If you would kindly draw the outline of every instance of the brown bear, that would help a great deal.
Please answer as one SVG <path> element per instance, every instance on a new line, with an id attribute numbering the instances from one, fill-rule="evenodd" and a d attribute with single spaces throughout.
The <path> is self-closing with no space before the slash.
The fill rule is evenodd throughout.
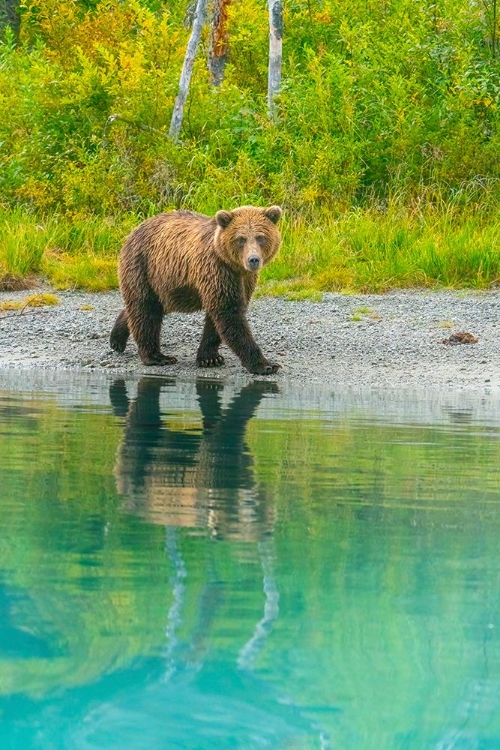
<path id="1" fill-rule="evenodd" d="M 164 355 L 160 349 L 160 333 L 163 317 L 168 311 L 191 312 L 203 309 L 206 314 L 204 328 L 196 359 L 198 367 L 222 366 L 224 359 L 218 352 L 221 341 L 229 346 L 251 373 L 270 374 L 278 371 L 279 365 L 267 360 L 252 336 L 246 317 L 247 308 L 256 285 L 259 270 L 277 253 L 282 238 L 276 225 L 282 214 L 280 206 L 265 208 L 242 206 L 231 211 L 221 210 L 211 217 L 188 211 L 177 211 L 154 216 L 135 228 L 126 240 L 120 254 L 119 265 L 120 288 L 125 304 L 115 323 L 110 336 L 111 348 L 123 353 L 130 333 L 136 341 L 140 358 L 145 365 L 168 365 L 177 362 L 174 357 Z"/>

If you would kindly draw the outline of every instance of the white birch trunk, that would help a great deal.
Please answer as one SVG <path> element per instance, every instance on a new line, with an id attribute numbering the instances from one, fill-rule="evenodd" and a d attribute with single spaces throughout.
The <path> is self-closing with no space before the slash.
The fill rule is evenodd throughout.
<path id="1" fill-rule="evenodd" d="M 274 99 L 280 88 L 281 81 L 282 48 L 283 26 L 283 8 L 281 0 L 268 0 L 270 33 L 269 42 L 268 92 L 268 112 L 270 117 L 273 117 L 275 113 L 275 104 Z"/>
<path id="2" fill-rule="evenodd" d="M 179 91 L 175 103 L 170 126 L 169 134 L 172 139 L 177 140 L 181 129 L 185 104 L 188 92 L 194 61 L 205 17 L 207 0 L 197 0 L 196 8 L 193 23 L 192 32 L 187 46 L 182 70 L 179 85 Z"/>

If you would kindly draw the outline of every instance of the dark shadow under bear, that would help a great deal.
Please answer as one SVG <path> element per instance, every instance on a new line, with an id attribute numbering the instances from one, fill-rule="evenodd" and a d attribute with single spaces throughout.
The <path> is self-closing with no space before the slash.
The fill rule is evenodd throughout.
<path id="1" fill-rule="evenodd" d="M 255 374 L 270 374 L 278 370 L 279 365 L 267 360 L 253 337 L 246 316 L 248 305 L 255 288 L 259 270 L 277 254 L 281 239 L 277 224 L 281 216 L 281 207 L 260 208 L 244 206 L 230 211 L 218 211 L 214 218 L 187 211 L 178 211 L 152 217 L 132 231 L 121 250 L 119 264 L 120 287 L 125 304 L 112 329 L 110 340 L 111 347 L 118 352 L 124 351 L 130 332 L 136 341 L 140 358 L 145 365 L 168 365 L 177 362 L 174 357 L 164 355 L 160 349 L 160 334 L 163 317 L 168 312 L 191 312 L 204 309 L 206 313 L 203 335 L 197 353 L 197 365 L 201 367 L 220 366 L 224 361 L 218 350 L 222 341 L 237 355 L 246 369 Z"/>

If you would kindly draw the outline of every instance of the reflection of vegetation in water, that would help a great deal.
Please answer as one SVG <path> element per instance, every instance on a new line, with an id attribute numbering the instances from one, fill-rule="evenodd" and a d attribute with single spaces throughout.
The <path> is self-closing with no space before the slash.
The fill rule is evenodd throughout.
<path id="1" fill-rule="evenodd" d="M 2 511 L 0 515 L 0 567 L 16 592 L 26 592 L 30 598 L 15 599 L 9 616 L 28 633 L 48 643 L 57 658 L 35 658 L 13 661 L 8 658 L 0 660 L 0 688 L 2 692 L 35 691 L 62 684 L 77 684 L 116 667 L 160 644 L 163 636 L 162 614 L 170 599 L 168 563 L 163 552 L 164 541 L 161 529 L 145 526 L 136 531 L 131 539 L 129 527 L 119 512 L 112 473 L 115 452 L 120 430 L 109 416 L 63 409 L 48 400 L 18 406 L 15 414 L 2 413 L 4 428 L 0 437 L 0 452 L 9 459 L 7 470 L 2 472 Z"/>
<path id="2" fill-rule="evenodd" d="M 293 490 L 300 495 L 301 503 L 294 513 L 307 512 L 326 496 L 331 501 L 395 508 L 399 506 L 428 509 L 445 507 L 454 504 L 454 512 L 460 512 L 456 502 L 477 493 L 481 499 L 485 490 L 494 493 L 500 491 L 500 477 L 497 469 L 500 457 L 500 445 L 491 441 L 488 427 L 476 427 L 472 430 L 451 432 L 447 426 L 388 424 L 376 421 L 366 422 L 347 417 L 325 421 L 307 416 L 290 422 L 261 419 L 249 425 L 248 442 L 255 458 L 257 478 L 265 483 L 280 486 L 280 499 L 285 503 L 294 496 Z M 460 415 L 449 414 L 450 423 L 461 423 Z"/>
<path id="3" fill-rule="evenodd" d="M 349 718 L 337 717 L 339 736 L 354 746 L 373 747 L 392 747 L 395 735 L 408 729 L 408 717 L 414 717 L 416 727 L 413 748 L 443 725 L 443 712 L 449 711 L 449 727 L 455 722 L 468 724 L 473 738 L 476 726 L 491 723 L 486 736 L 497 736 L 500 726 L 493 709 L 500 671 L 492 666 L 500 658 L 500 645 L 494 634 L 500 626 L 500 608 L 497 603 L 499 559 L 498 540 L 500 529 L 500 447 L 488 428 L 460 429 L 460 421 L 450 414 L 450 422 L 459 422 L 458 428 L 367 423 L 345 418 L 324 423 L 314 419 L 293 420 L 290 425 L 261 420 L 250 425 L 248 442 L 255 455 L 255 472 L 261 482 L 278 483 L 276 541 L 281 616 L 275 627 L 280 649 L 263 652 L 260 668 L 287 672 L 305 701 L 321 701 L 323 706 L 350 705 Z M 357 735 L 352 737 L 352 715 L 356 715 Z M 302 614 L 292 623 L 289 616 L 296 611 Z"/>
<path id="4" fill-rule="evenodd" d="M 240 419 L 240 449 L 245 451 L 241 481 L 268 504 L 267 521 L 254 536 L 234 533 L 237 516 L 228 514 L 231 491 L 211 464 L 229 437 L 220 423 L 229 406 L 212 412 L 217 419 L 208 422 L 194 396 L 175 408 L 156 403 L 148 455 L 133 454 L 135 439 L 148 430 L 131 431 L 131 399 L 126 401 L 119 422 L 108 414 L 73 410 L 44 401 L 17 404 L 16 411 L 1 410 L 0 454 L 9 458 L 1 465 L 0 566 L 4 572 L 0 600 L 6 638 L 20 648 L 31 640 L 32 658 L 21 661 L 14 651 L 0 659 L 1 691 L 43 692 L 55 686 L 72 686 L 132 663 L 135 657 L 155 654 L 165 660 L 165 673 L 191 665 L 237 664 L 243 658 L 280 693 L 336 728 L 343 747 L 354 747 L 353 716 L 360 737 L 372 736 L 373 747 L 390 747 L 395 733 L 408 731 L 408 716 L 414 717 L 417 739 L 443 730 L 442 711 L 450 715 L 450 728 L 464 720 L 472 730 L 487 718 L 500 676 L 498 585 L 499 493 L 499 444 L 488 429 L 450 418 L 450 425 L 421 426 L 368 422 L 352 418 L 280 418 L 279 400 L 274 418 Z M 146 499 L 148 512 L 157 485 L 171 503 L 181 467 L 206 529 L 172 529 L 167 540 L 161 524 L 142 523 L 134 514 Z M 261 553 L 272 531 L 272 575 L 279 597 L 279 614 L 261 650 L 251 652 L 259 636 L 258 623 L 265 629 L 263 579 L 269 570 Z M 127 498 L 115 492 L 126 462 L 130 470 Z M 495 716 L 485 737 L 500 732 Z M 219 511 L 218 526 L 207 523 L 213 510 Z M 216 491 L 207 506 L 210 483 Z M 342 706 L 334 721 L 330 709 Z"/>

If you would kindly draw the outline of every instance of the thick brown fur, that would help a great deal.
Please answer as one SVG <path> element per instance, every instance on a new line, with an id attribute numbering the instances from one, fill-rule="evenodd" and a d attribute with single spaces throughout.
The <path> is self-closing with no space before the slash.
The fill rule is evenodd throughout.
<path id="1" fill-rule="evenodd" d="M 246 369 L 255 374 L 269 374 L 277 371 L 280 365 L 267 361 L 253 337 L 246 318 L 247 307 L 256 285 L 259 270 L 277 254 L 281 239 L 276 224 L 281 216 L 281 209 L 277 206 L 266 208 L 244 206 L 230 211 L 219 211 L 214 218 L 186 211 L 160 214 L 149 219 L 132 231 L 121 250 L 119 264 L 120 287 L 125 305 L 112 330 L 110 340 L 111 347 L 118 352 L 124 351 L 130 332 L 136 341 L 142 362 L 147 365 L 175 364 L 175 358 L 163 354 L 160 349 L 160 334 L 163 317 L 168 312 L 191 312 L 203 309 L 206 313 L 204 329 L 197 355 L 198 367 L 220 366 L 224 361 L 218 351 L 222 340 L 237 355 Z"/>

